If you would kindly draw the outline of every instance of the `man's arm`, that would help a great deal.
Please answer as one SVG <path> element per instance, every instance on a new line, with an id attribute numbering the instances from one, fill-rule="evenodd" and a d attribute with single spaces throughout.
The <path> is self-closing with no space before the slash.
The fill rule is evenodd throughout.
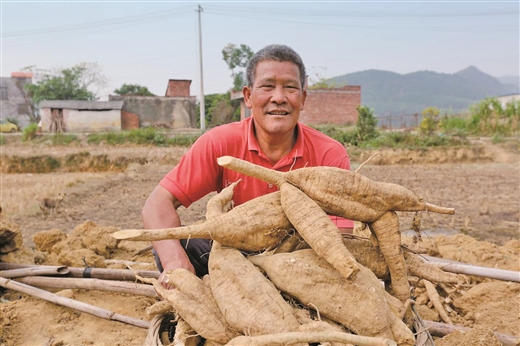
<path id="1" fill-rule="evenodd" d="M 181 204 L 171 193 L 159 184 L 152 192 L 146 201 L 142 211 L 142 218 L 145 229 L 151 229 L 180 227 L 181 222 L 176 210 Z M 152 242 L 152 244 L 159 257 L 164 270 L 163 274 L 169 270 L 179 268 L 185 268 L 195 273 L 195 270 L 182 246 L 179 240 L 169 239 L 165 240 Z M 166 287 L 167 285 L 162 281 L 163 275 L 158 279 Z"/>

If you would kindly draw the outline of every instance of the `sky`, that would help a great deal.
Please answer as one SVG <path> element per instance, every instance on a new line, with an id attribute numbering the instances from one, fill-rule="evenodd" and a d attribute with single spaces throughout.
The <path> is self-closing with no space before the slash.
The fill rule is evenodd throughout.
<path id="1" fill-rule="evenodd" d="M 169 79 L 191 79 L 191 95 L 224 93 L 232 87 L 231 72 L 222 57 L 222 49 L 229 43 L 246 44 L 255 52 L 269 44 L 286 44 L 301 54 L 311 81 L 372 69 L 384 70 L 404 74 L 424 70 L 450 74 L 471 66 L 495 77 L 520 76 L 520 1 L 368 1 L 214 1 L 210 2 L 172 1 L 0 1 L 0 43 L 1 49 L 0 74 L 4 78 L 31 65 L 35 71 L 55 71 L 85 62 L 98 64 L 100 73 L 107 78 L 106 87 L 96 91 L 102 101 L 125 83 L 145 86 L 156 95 L 164 96 Z M 202 50 L 202 74 L 200 67 L 200 46 Z M 199 5 L 202 9 L 199 32 Z"/>

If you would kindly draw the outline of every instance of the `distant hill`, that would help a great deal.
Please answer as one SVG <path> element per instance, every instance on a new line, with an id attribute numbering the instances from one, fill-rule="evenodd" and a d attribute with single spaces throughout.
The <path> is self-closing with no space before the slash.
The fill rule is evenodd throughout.
<path id="1" fill-rule="evenodd" d="M 453 74 L 447 74 L 428 71 L 421 71 L 405 74 L 400 74 L 392 72 L 379 70 L 369 70 L 347 74 L 329 79 L 330 83 L 337 85 L 361 85 L 362 104 L 374 109 L 374 113 L 379 116 L 398 115 L 408 115 L 418 113 L 428 107 L 436 107 L 444 111 L 451 113 L 459 112 L 469 108 L 469 106 L 488 97 L 494 97 L 519 92 L 518 85 L 514 85 L 514 77 L 505 77 L 504 82 L 479 70 L 474 65 Z"/>
<path id="2" fill-rule="evenodd" d="M 501 76 L 503 77 L 498 77 L 498 80 L 503 84 L 512 90 L 515 90 L 512 92 L 516 93 L 520 93 L 520 76 Z"/>

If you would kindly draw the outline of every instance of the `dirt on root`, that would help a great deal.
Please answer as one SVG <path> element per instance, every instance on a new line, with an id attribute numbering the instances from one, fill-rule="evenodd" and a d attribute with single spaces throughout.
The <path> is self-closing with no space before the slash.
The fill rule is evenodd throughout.
<path id="1" fill-rule="evenodd" d="M 25 144 L 8 144 L 2 151 L 2 167 L 7 166 L 14 156 L 7 153 L 13 149 L 18 159 L 47 155 L 61 162 L 66 156 L 86 152 L 92 157 L 105 154 L 108 161 L 121 157 L 129 159 L 121 170 L 73 171 L 2 173 L 1 192 L 2 220 L 18 226 L 24 243 L 19 250 L 0 255 L 0 262 L 63 265 L 78 267 L 90 266 L 123 269 L 125 265 L 114 260 L 133 261 L 135 269 L 155 270 L 150 250 L 140 254 L 150 243 L 123 241 L 117 244 L 109 235 L 116 230 L 142 227 L 140 212 L 146 198 L 162 177 L 180 160 L 186 148 L 123 147 L 83 146 L 76 148 L 31 147 Z M 396 183 L 412 189 L 430 203 L 457 209 L 455 216 L 421 213 L 422 242 L 412 244 L 411 224 L 413 215 L 399 213 L 404 242 L 420 253 L 475 265 L 516 271 L 520 270 L 519 238 L 520 198 L 518 145 L 497 146 L 482 138 L 475 148 L 429 150 L 420 152 L 396 150 L 384 151 L 363 167 L 360 173 L 374 180 Z M 10 290 L 3 290 L 0 306 L 1 345 L 143 345 L 148 330 L 116 321 L 111 321 Z M 518 336 L 520 284 L 470 276 L 466 276 L 465 284 L 438 289 L 455 324 L 471 328 L 469 332 L 455 332 L 436 340 L 436 345 L 500 345 L 495 332 Z M 96 290 L 78 289 L 69 290 L 47 289 L 70 298 L 127 316 L 148 321 L 153 318 L 146 311 L 158 298 Z M 204 219 L 207 197 L 187 208 L 181 207 L 179 211 L 184 224 L 190 224 Z M 42 213 L 33 195 L 53 197 L 59 193 L 66 194 L 55 214 Z M 426 298 L 419 310 L 425 319 L 443 322 Z M 353 170 L 372 153 L 351 150 Z M 417 295 L 424 294 L 418 286 Z"/>

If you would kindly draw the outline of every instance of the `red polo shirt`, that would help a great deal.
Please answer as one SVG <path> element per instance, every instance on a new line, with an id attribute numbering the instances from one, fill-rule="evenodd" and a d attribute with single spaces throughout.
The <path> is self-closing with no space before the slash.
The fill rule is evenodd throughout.
<path id="1" fill-rule="evenodd" d="M 236 206 L 259 196 L 278 191 L 277 187 L 263 181 L 224 168 L 218 165 L 217 158 L 228 155 L 248 161 L 261 166 L 283 172 L 305 167 L 318 166 L 329 166 L 350 169 L 350 162 L 349 157 L 343 145 L 320 132 L 302 124 L 297 125 L 298 136 L 295 144 L 290 153 L 274 165 L 261 150 L 254 134 L 252 116 L 242 121 L 216 127 L 208 131 L 198 139 L 181 159 L 180 163 L 176 166 L 161 180 L 160 185 L 167 189 L 183 206 L 188 207 L 194 202 L 214 191 L 220 192 L 224 188 L 237 180 L 241 179 L 234 192 L 233 199 Z M 353 227 L 353 222 L 342 218 L 331 217 L 338 227 Z"/>

